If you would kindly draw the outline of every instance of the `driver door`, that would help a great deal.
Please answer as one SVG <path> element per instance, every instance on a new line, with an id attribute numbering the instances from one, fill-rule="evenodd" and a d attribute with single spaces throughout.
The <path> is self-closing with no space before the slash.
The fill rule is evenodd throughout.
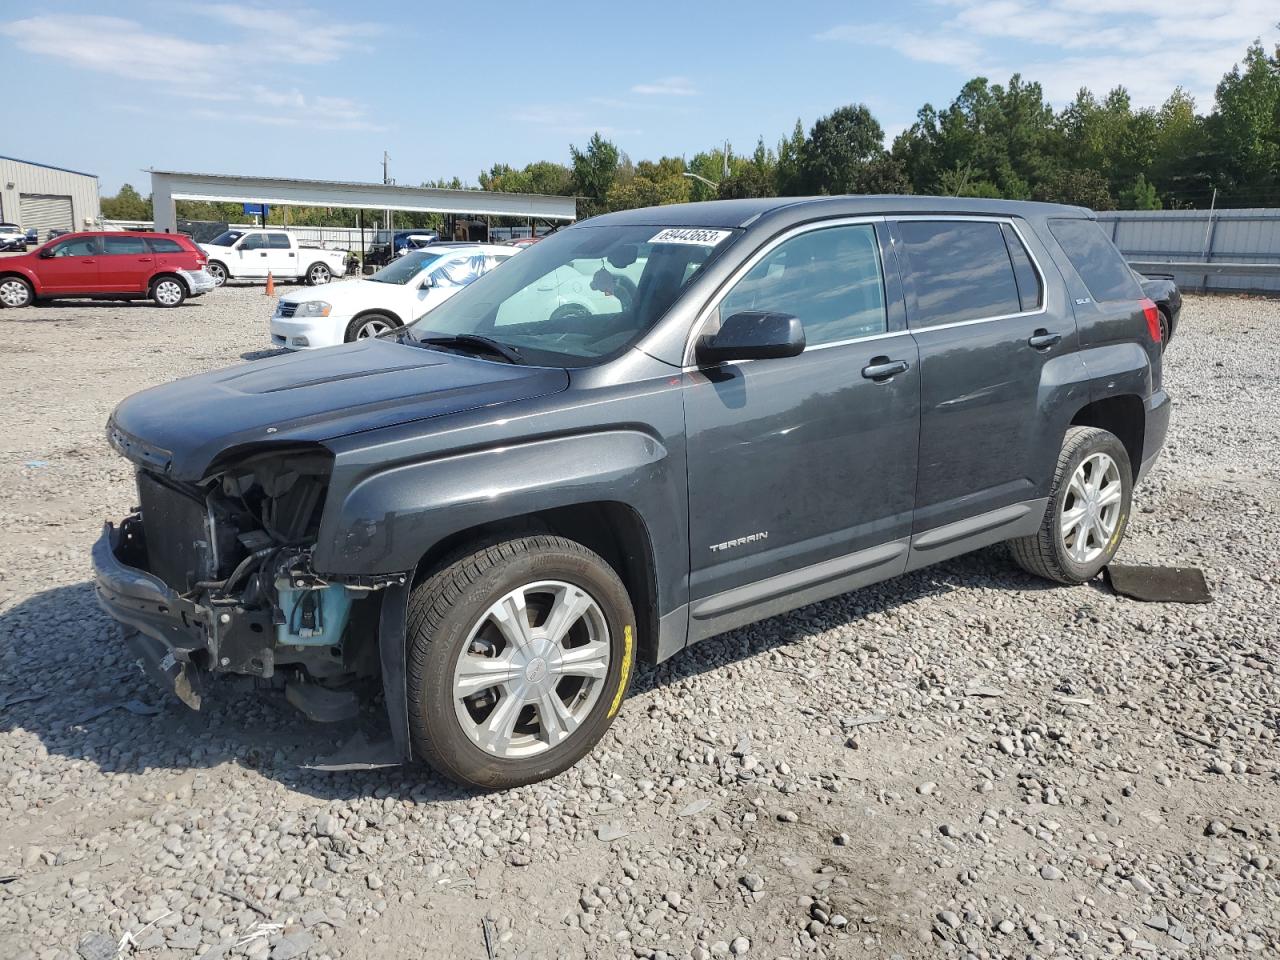
<path id="1" fill-rule="evenodd" d="M 919 377 L 916 346 L 906 327 L 900 283 L 882 220 L 808 224 L 772 242 L 748 261 L 706 315 L 700 333 L 714 332 L 720 319 L 745 311 L 773 311 L 800 318 L 807 344 L 799 356 L 687 367 L 684 375 L 690 538 L 690 642 L 794 607 L 899 574 L 905 569 L 914 505 L 919 429 Z"/>
<path id="2" fill-rule="evenodd" d="M 101 246 L 99 237 L 88 236 L 74 238 L 61 243 L 51 249 L 51 256 L 39 259 L 38 274 L 41 295 L 98 292 L 100 281 L 100 270 Z"/>

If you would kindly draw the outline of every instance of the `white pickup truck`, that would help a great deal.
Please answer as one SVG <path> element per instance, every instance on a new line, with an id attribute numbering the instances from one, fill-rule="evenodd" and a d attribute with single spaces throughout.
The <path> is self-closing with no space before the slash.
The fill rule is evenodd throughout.
<path id="1" fill-rule="evenodd" d="M 236 230 L 232 228 L 200 246 L 208 256 L 207 270 L 220 287 L 229 279 L 265 279 L 270 274 L 273 278 L 302 280 L 311 285 L 328 283 L 334 276 L 343 276 L 347 269 L 347 253 L 302 244 L 287 231 L 266 229 Z"/>

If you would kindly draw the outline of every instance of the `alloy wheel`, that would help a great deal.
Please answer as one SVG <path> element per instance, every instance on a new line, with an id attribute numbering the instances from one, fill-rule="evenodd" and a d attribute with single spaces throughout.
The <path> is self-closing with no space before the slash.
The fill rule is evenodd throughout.
<path id="1" fill-rule="evenodd" d="M 0 303 L 7 307 L 21 307 L 28 304 L 30 297 L 29 288 L 22 281 L 15 279 L 9 279 L 0 284 Z"/>
<path id="2" fill-rule="evenodd" d="M 489 608 L 473 626 L 455 666 L 452 686 L 455 714 L 465 734 L 483 751 L 504 760 L 535 756 L 559 746 L 585 722 L 600 697 L 610 668 L 611 650 L 607 623 L 599 603 L 580 587 L 561 581 L 538 581 L 512 589 Z"/>
<path id="3" fill-rule="evenodd" d="M 1059 527 L 1063 544 L 1072 560 L 1082 565 L 1091 563 L 1106 551 L 1119 525 L 1123 494 L 1123 487 L 1118 466 L 1108 454 L 1099 452 L 1086 457 L 1073 472 L 1062 507 Z"/>
<path id="4" fill-rule="evenodd" d="M 166 306 L 174 306 L 181 302 L 183 295 L 182 289 L 177 281 L 169 280 L 163 280 L 156 284 L 154 295 L 158 302 Z"/>
<path id="5" fill-rule="evenodd" d="M 365 322 L 358 328 L 356 339 L 365 339 L 375 337 L 393 328 L 387 321 L 375 318 Z"/>
<path id="6" fill-rule="evenodd" d="M 328 283 L 331 278 L 331 273 L 328 268 L 321 264 L 316 264 L 311 268 L 310 275 L 310 282 L 314 285 L 318 285 Z"/>

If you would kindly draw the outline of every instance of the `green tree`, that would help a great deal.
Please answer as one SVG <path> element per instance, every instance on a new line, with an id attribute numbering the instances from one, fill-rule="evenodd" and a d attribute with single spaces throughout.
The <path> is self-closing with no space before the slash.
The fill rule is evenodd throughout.
<path id="1" fill-rule="evenodd" d="M 797 118 L 791 135 L 779 142 L 775 172 L 775 181 L 777 196 L 799 196 L 805 194 L 805 186 L 802 161 L 806 138 L 802 122 Z"/>
<path id="2" fill-rule="evenodd" d="M 718 194 L 720 199 L 775 196 L 777 188 L 778 161 L 772 150 L 768 148 L 761 137 L 753 154 L 749 161 L 740 164 L 733 173 L 719 183 Z"/>
<path id="3" fill-rule="evenodd" d="M 1118 194 L 1119 205 L 1121 209 L 1146 210 L 1157 210 L 1162 209 L 1163 205 L 1154 184 L 1149 182 L 1143 174 L 1138 174 L 1133 183 Z"/>
<path id="4" fill-rule="evenodd" d="M 1260 205 L 1275 201 L 1280 193 L 1280 46 L 1271 56 L 1266 53 L 1260 43 L 1255 42 L 1247 51 L 1242 68 L 1238 63 L 1223 78 L 1216 90 L 1216 112 L 1210 119 L 1212 141 L 1217 147 L 1214 162 L 1225 200 Z"/>
<path id="5" fill-rule="evenodd" d="M 607 195 L 618 174 L 620 155 L 618 148 L 597 132 L 592 135 L 585 149 L 580 151 L 576 146 L 570 146 L 573 188 L 580 198 L 579 213 L 582 217 L 593 216 L 607 210 Z"/>
<path id="6" fill-rule="evenodd" d="M 690 199 L 690 181 L 683 176 L 685 169 L 684 161 L 678 157 L 665 157 L 657 162 L 643 161 L 636 165 L 631 176 L 617 179 L 607 194 L 609 210 L 617 210 L 686 202 Z"/>
<path id="7" fill-rule="evenodd" d="M 1061 169 L 1052 174 L 1036 187 L 1033 195 L 1036 200 L 1085 206 L 1095 210 L 1109 210 L 1115 208 L 1115 201 L 1110 193 L 1106 179 L 1098 171 Z"/>
<path id="8" fill-rule="evenodd" d="M 910 189 L 898 163 L 885 151 L 883 130 L 864 103 L 842 107 L 815 123 L 804 145 L 801 156 L 802 181 L 809 192 L 833 194 L 899 192 Z"/>
<path id="9" fill-rule="evenodd" d="M 119 220 L 150 221 L 153 217 L 151 197 L 144 199 L 131 184 L 125 183 L 114 197 L 102 198 L 100 205 L 101 214 L 104 219 Z"/>

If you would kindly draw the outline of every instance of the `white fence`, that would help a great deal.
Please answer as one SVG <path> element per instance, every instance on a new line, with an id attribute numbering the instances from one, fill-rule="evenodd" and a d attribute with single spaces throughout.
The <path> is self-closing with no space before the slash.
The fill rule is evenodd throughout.
<path id="1" fill-rule="evenodd" d="M 1213 210 L 1109 211 L 1098 213 L 1098 218 L 1126 258 L 1143 272 L 1171 272 L 1182 289 L 1228 292 L 1280 292 L 1280 209 L 1271 208 Z M 1178 267 L 1179 261 L 1196 266 Z"/>
<path id="2" fill-rule="evenodd" d="M 329 249 L 359 252 L 361 229 L 354 227 L 288 226 L 270 225 L 271 230 L 283 230 L 293 235 L 301 242 L 320 245 Z M 530 236 L 529 226 L 495 227 L 490 228 L 490 238 L 496 241 Z M 153 223 L 137 221 L 102 220 L 102 228 L 108 230 L 153 229 Z M 369 227 L 363 229 L 365 251 L 376 242 L 377 234 L 386 232 Z M 228 224 L 229 229 L 260 229 L 256 224 Z M 405 227 L 395 227 L 395 231 L 413 229 Z"/>

